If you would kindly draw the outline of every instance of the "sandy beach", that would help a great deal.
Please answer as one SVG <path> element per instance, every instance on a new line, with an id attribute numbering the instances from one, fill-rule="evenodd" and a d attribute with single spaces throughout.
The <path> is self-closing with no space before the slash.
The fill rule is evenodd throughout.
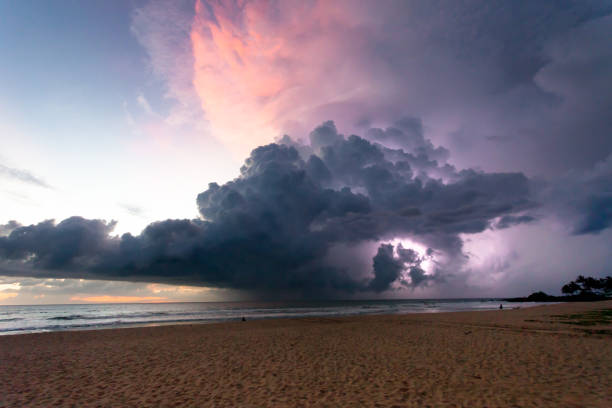
<path id="1" fill-rule="evenodd" d="M 596 310 L 612 309 L 612 301 L 601 302 L 550 305 L 525 309 L 479 312 L 269 320 L 199 325 L 184 325 L 87 331 L 69 331 L 0 337 L 0 407 L 37 407 L 66 406 L 89 407 L 311 407 L 612 407 L 612 326 L 610 316 Z"/>

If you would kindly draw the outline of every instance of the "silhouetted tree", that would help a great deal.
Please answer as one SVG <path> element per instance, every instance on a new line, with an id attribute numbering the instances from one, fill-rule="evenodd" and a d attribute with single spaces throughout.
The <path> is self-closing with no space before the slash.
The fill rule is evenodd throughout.
<path id="1" fill-rule="evenodd" d="M 579 275 L 575 281 L 572 281 L 562 287 L 562 293 L 572 295 L 577 293 L 580 295 L 587 295 L 610 296 L 612 295 L 612 277 L 610 276 L 598 279 L 590 277 L 584 277 L 583 275 Z"/>
<path id="2" fill-rule="evenodd" d="M 541 302 L 550 301 L 551 296 L 542 291 L 538 291 L 540 292 L 535 292 L 528 296 L 526 300 L 536 302 Z"/>
<path id="3" fill-rule="evenodd" d="M 571 295 L 579 291 L 582 288 L 575 282 L 573 281 L 567 284 L 562 287 L 562 293 Z"/>

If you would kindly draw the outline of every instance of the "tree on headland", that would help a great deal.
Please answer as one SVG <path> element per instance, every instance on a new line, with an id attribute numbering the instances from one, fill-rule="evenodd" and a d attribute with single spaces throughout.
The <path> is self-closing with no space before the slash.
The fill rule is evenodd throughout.
<path id="1" fill-rule="evenodd" d="M 551 296 L 542 291 L 538 291 L 533 293 L 526 298 L 527 301 L 539 302 L 543 302 L 550 301 Z"/>
<path id="2" fill-rule="evenodd" d="M 597 279 L 590 277 L 584 277 L 583 275 L 579 275 L 575 281 L 572 281 L 562 287 L 562 293 L 569 295 L 575 295 L 573 294 L 583 295 L 612 296 L 612 277 L 608 276 L 604 278 Z"/>
<path id="3" fill-rule="evenodd" d="M 612 277 L 608 276 L 604 278 L 597 279 L 580 275 L 577 279 L 566 284 L 562 288 L 562 293 L 566 296 L 553 296 L 541 291 L 533 293 L 527 297 L 511 298 L 506 300 L 516 302 L 520 301 L 539 302 L 557 302 L 561 301 L 566 302 L 606 300 L 612 298 Z"/>

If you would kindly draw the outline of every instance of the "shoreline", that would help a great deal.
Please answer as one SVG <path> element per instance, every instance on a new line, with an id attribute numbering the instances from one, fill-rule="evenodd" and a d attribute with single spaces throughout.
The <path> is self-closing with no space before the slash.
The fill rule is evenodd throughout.
<path id="1" fill-rule="evenodd" d="M 270 319 L 202 324 L 189 324 L 33 333 L 0 337 L 0 406 L 165 406 L 234 406 L 254 407 L 297 406 L 385 406 L 414 407 L 427 405 L 445 407 L 479 406 L 496 407 L 518 406 L 607 407 L 612 401 L 612 325 L 607 316 L 595 311 L 603 309 L 612 310 L 612 301 L 589 303 L 565 303 L 508 310 Z"/>
<path id="2" fill-rule="evenodd" d="M 163 326 L 178 326 L 194 324 L 212 324 L 240 322 L 243 316 L 237 316 L 231 318 L 191 319 L 160 321 L 143 321 L 137 322 L 90 324 L 60 327 L 60 326 L 51 329 L 39 328 L 24 329 L 20 328 L 0 332 L 0 337 L 7 336 L 17 336 L 27 334 L 40 334 L 44 333 L 84 331 L 112 330 L 126 328 L 152 327 Z M 294 315 L 289 314 L 261 317 L 247 315 L 247 320 L 252 321 L 286 319 L 331 318 L 345 318 L 365 316 L 387 316 L 400 315 L 452 313 L 497 311 L 497 306 L 489 309 L 477 309 L 435 310 L 383 312 L 359 312 L 318 314 L 315 312 L 310 315 L 302 315 L 298 313 Z M 496 299 L 490 298 L 485 301 L 506 302 L 507 306 L 502 310 L 509 310 L 557 304 L 562 302 L 524 302 L 518 306 L 503 299 Z M 478 301 L 482 302 L 486 300 L 477 298 L 478 299 L 441 299 L 433 300 L 429 299 L 423 300 L 419 299 L 414 301 L 429 303 L 460 300 L 467 302 Z M 36 307 L 38 305 L 24 305 L 27 307 L 31 306 Z M 90 306 L 90 304 L 85 304 L 77 306 Z M 52 305 L 56 306 L 72 306 L 70 305 Z M 347 301 L 338 301 L 342 303 Z"/>
<path id="3" fill-rule="evenodd" d="M 107 326 L 101 325 L 98 327 L 94 326 L 65 328 L 54 330 L 26 331 L 13 333 L 9 332 L 0 333 L 0 336 L 14 336 L 63 332 L 75 332 L 92 331 L 145 328 L 181 326 L 190 325 L 211 325 L 229 323 L 244 323 L 239 317 L 231 320 L 196 320 L 140 323 L 110 324 Z M 462 313 L 473 312 L 487 312 L 493 310 L 458 310 L 456 311 L 430 312 L 383 313 L 362 314 L 348 315 L 308 316 L 290 317 L 286 316 L 257 318 L 251 318 L 245 321 L 254 322 L 273 320 L 294 320 L 299 321 L 303 319 L 337 319 L 354 318 L 370 316 L 398 316 L 428 314 Z M 520 306 L 515 308 L 503 309 L 508 310 L 520 309 Z M 531 307 L 536 307 L 541 305 L 528 306 Z"/>

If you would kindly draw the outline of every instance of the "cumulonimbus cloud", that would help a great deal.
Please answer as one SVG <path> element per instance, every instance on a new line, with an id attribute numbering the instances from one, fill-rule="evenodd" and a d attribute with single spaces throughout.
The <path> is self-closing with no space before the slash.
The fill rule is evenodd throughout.
<path id="1" fill-rule="evenodd" d="M 515 217 L 513 222 L 521 222 L 520 214 L 533 208 L 529 180 L 521 173 L 489 173 L 473 170 L 458 171 L 444 162 L 448 152 L 431 144 L 415 127 L 415 119 L 402 121 L 386 129 L 373 129 L 364 137 L 339 135 L 333 122 L 325 122 L 310 133 L 310 144 L 303 144 L 286 137 L 278 142 L 254 149 L 241 168 L 239 177 L 222 185 L 213 183 L 196 198 L 201 219 L 161 221 L 151 224 L 139 235 L 111 236 L 114 223 L 73 217 L 56 224 L 52 220 L 29 226 L 12 225 L 10 235 L 0 238 L 0 253 L 6 273 L 57 277 L 183 283 L 263 291 L 281 290 L 304 295 L 330 295 L 368 291 L 381 292 L 397 287 L 414 287 L 443 281 L 453 267 L 460 267 L 463 258 L 460 234 L 481 232 L 503 217 Z M 340 246 L 356 248 L 365 242 L 379 247 L 363 275 L 329 260 L 330 251 Z M 427 247 L 427 254 L 419 254 L 413 249 L 387 243 L 397 238 L 409 237 Z M 426 257 L 436 259 L 429 271 L 421 267 Z"/>

